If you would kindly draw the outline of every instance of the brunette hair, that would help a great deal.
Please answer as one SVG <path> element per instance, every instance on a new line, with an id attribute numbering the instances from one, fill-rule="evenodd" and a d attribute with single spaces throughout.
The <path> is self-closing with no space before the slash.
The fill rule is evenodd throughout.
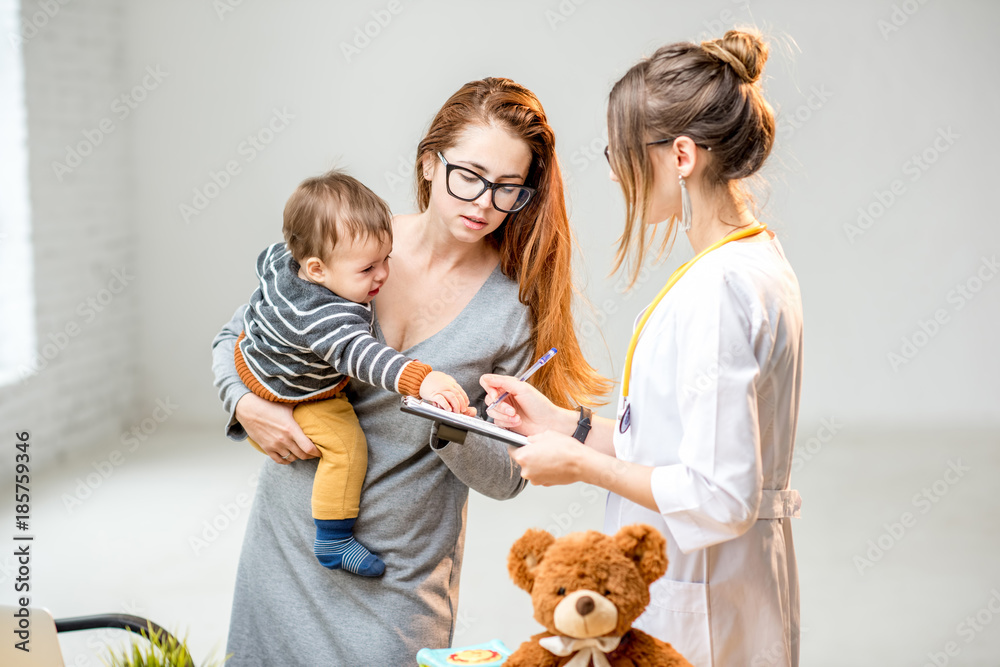
<path id="1" fill-rule="evenodd" d="M 423 176 L 424 160 L 454 146 L 463 130 L 471 125 L 501 128 L 522 139 L 529 147 L 532 158 L 525 184 L 536 189 L 536 194 L 523 210 L 507 216 L 505 221 L 489 238 L 499 251 L 501 271 L 519 284 L 519 300 L 529 308 L 532 323 L 531 340 L 536 359 L 553 346 L 560 352 L 533 376 L 532 383 L 556 404 L 565 407 L 582 404 L 595 405 L 595 399 L 610 391 L 612 383 L 595 370 L 584 358 L 573 326 L 572 301 L 575 290 L 572 279 L 572 235 L 567 214 L 561 172 L 555 152 L 555 138 L 540 102 L 532 92 L 509 79 L 491 77 L 467 83 L 448 99 L 433 120 L 425 136 L 418 146 L 416 160 L 416 189 L 418 206 L 422 212 L 429 206 L 431 185 Z"/>
<path id="2" fill-rule="evenodd" d="M 298 186 L 286 203 L 283 216 L 283 233 L 286 244 L 296 261 L 301 262 L 310 257 L 318 257 L 325 261 L 344 233 L 350 241 L 362 238 L 392 239 L 391 213 L 387 203 L 358 180 L 339 170 L 331 170 L 319 176 L 306 179 Z"/>
<path id="3" fill-rule="evenodd" d="M 630 285 L 635 283 L 651 241 L 647 220 L 652 181 L 652 168 L 645 142 L 684 135 L 708 149 L 704 183 L 710 188 L 725 188 L 742 200 L 747 194 L 734 183 L 757 172 L 770 154 L 775 138 L 774 112 L 763 96 L 759 82 L 770 48 L 756 29 L 728 30 L 722 38 L 696 44 L 688 42 L 669 44 L 634 65 L 613 87 L 608 104 L 609 159 L 622 188 L 626 204 L 625 228 L 620 238 L 613 271 L 617 271 L 631 256 Z M 659 250 L 660 257 L 674 236 L 675 221 L 671 221 Z"/>

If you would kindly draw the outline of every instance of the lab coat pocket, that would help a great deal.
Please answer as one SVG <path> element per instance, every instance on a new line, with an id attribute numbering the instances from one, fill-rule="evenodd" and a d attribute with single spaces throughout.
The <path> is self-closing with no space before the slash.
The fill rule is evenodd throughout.
<path id="1" fill-rule="evenodd" d="M 708 584 L 676 581 L 662 578 L 651 585 L 651 603 L 642 616 L 636 621 L 635 626 L 671 644 L 695 667 L 713 667 Z"/>

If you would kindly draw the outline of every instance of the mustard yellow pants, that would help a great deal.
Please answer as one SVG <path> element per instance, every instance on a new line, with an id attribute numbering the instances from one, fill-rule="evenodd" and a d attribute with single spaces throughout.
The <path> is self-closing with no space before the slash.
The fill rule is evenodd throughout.
<path id="1" fill-rule="evenodd" d="M 306 435 L 316 446 L 320 453 L 320 460 L 313 484 L 312 499 L 312 518 L 324 520 L 338 520 L 358 517 L 361 490 L 367 469 L 367 442 L 353 408 L 342 392 L 332 398 L 320 401 L 298 404 L 294 409 L 293 416 Z M 262 448 L 250 438 L 250 443 L 262 453 Z"/>

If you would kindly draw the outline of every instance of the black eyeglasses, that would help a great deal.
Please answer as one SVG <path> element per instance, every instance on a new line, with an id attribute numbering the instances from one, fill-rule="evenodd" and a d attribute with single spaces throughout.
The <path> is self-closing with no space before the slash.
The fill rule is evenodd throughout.
<path id="1" fill-rule="evenodd" d="M 677 137 L 673 137 L 645 143 L 647 146 L 671 143 L 677 139 Z M 695 145 L 711 152 L 711 147 L 705 144 L 695 142 Z M 604 148 L 604 154 L 610 166 L 609 145 Z"/>
<path id="2" fill-rule="evenodd" d="M 491 199 L 493 207 L 499 211 L 507 213 L 514 213 L 524 208 L 536 192 L 534 188 L 525 185 L 502 183 L 493 183 L 470 169 L 449 163 L 439 150 L 437 155 L 446 168 L 446 185 L 448 193 L 452 196 L 463 201 L 476 201 L 486 190 L 491 190 Z"/>

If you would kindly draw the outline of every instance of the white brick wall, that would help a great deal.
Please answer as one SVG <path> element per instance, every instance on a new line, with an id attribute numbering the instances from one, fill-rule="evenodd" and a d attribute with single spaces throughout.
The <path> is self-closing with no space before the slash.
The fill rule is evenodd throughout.
<path id="1" fill-rule="evenodd" d="M 25 379 L 0 388 L 0 421 L 4 432 L 31 429 L 36 461 L 50 461 L 68 452 L 119 439 L 134 414 L 135 336 L 134 279 L 123 288 L 112 272 L 118 270 L 138 277 L 134 259 L 128 127 L 124 122 L 97 141 L 101 119 L 112 118 L 110 103 L 126 90 L 123 59 L 122 0 L 51 0 L 39 2 L 24 0 L 21 9 L 29 156 L 30 220 L 33 248 L 37 344 L 35 350 L 43 367 Z M 70 172 L 57 174 L 52 163 L 67 163 L 67 145 L 89 154 Z M 1 48 L 11 48 L 8 34 Z"/>
<path id="2" fill-rule="evenodd" d="M 24 70 L 21 50 L 14 39 L 10 49 L 0 49 L 0 169 L 0 286 L 0 324 L 0 341 L 0 385 L 9 383 L 16 374 L 16 366 L 32 354 L 35 338 L 33 269 L 30 233 L 30 213 L 28 200 L 26 111 L 24 101 Z M 0 0 L 0 35 L 18 37 L 20 22 L 20 4 L 11 0 Z"/>

